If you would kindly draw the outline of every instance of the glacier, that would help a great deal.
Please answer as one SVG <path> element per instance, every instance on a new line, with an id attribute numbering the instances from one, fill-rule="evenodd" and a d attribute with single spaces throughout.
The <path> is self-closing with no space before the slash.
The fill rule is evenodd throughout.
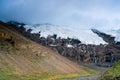
<path id="1" fill-rule="evenodd" d="M 79 39 L 82 43 L 87 44 L 97 44 L 95 45 L 103 44 L 107 44 L 101 37 L 97 37 L 99 36 L 95 34 L 90 30 L 92 29 L 82 29 L 75 27 L 76 28 L 71 27 L 63 26 L 48 24 L 36 24 L 34 25 L 25 25 L 24 27 L 27 29 L 32 29 L 32 32 L 30 33 L 38 33 L 40 31 L 41 32 L 41 36 L 46 37 L 49 35 L 57 34 L 58 37 L 65 38 L 69 38 L 67 37 L 72 38 L 74 38 Z"/>

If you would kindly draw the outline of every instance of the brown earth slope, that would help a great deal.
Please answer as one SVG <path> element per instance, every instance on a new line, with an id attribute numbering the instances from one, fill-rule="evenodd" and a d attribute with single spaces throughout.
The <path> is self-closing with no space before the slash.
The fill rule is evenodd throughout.
<path id="1" fill-rule="evenodd" d="M 85 76 L 90 75 L 89 71 L 84 70 L 82 66 L 79 66 L 76 64 L 63 57 L 56 52 L 53 51 L 34 42 L 30 40 L 27 39 L 21 35 L 17 32 L 16 33 L 15 29 L 10 26 L 9 26 L 2 22 L 0 22 L 0 31 L 6 34 L 8 34 L 14 38 L 14 46 L 13 46 L 8 39 L 7 41 L 6 38 L 0 36 L 0 80 L 36 80 L 51 80 L 56 79 L 71 78 L 81 76 Z"/>

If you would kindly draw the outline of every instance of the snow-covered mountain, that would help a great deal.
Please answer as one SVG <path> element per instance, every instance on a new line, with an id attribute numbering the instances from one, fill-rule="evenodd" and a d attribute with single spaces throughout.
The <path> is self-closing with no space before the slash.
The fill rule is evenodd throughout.
<path id="1" fill-rule="evenodd" d="M 31 25 L 27 25 L 23 23 L 21 23 L 14 21 L 10 21 L 6 23 L 9 24 L 14 24 L 16 26 L 21 27 L 19 26 L 23 26 L 27 29 L 25 30 L 32 29 L 32 33 L 39 33 L 37 32 L 41 31 L 41 36 L 48 37 L 46 36 L 56 34 L 59 36 L 57 37 L 67 38 L 67 37 L 79 39 L 82 43 L 89 44 L 102 44 L 100 43 L 104 44 L 108 44 L 105 42 L 109 42 L 109 41 L 105 41 L 106 39 L 104 38 L 105 40 L 103 40 L 102 34 L 101 36 L 97 34 L 96 35 L 96 30 L 94 29 L 83 29 L 79 28 L 75 27 L 77 28 L 62 26 L 61 26 L 45 23 L 47 24 L 39 24 Z M 109 29 L 103 28 L 105 29 L 97 29 L 97 33 L 101 33 L 105 34 L 110 36 L 108 37 L 112 37 L 115 39 L 112 41 L 120 42 L 120 28 Z M 107 39 L 109 40 L 109 38 Z"/>
<path id="2" fill-rule="evenodd" d="M 103 32 L 108 34 L 114 37 L 115 37 L 115 41 L 118 42 L 120 42 L 120 29 L 113 29 L 111 30 L 107 29 L 109 30 L 102 30 Z"/>
<path id="3" fill-rule="evenodd" d="M 47 37 L 49 35 L 57 34 L 59 36 L 63 38 L 67 38 L 68 37 L 72 38 L 76 38 L 80 40 L 82 43 L 89 44 L 102 44 L 100 43 L 105 44 L 107 43 L 100 37 L 98 37 L 98 35 L 93 33 L 91 30 L 92 29 L 84 29 L 74 28 L 62 26 L 55 25 L 49 24 L 38 24 L 36 25 L 31 25 L 33 26 L 29 25 L 25 25 L 24 27 L 28 29 L 31 28 L 32 29 L 32 33 L 39 33 L 37 32 L 41 31 L 41 36 Z"/>

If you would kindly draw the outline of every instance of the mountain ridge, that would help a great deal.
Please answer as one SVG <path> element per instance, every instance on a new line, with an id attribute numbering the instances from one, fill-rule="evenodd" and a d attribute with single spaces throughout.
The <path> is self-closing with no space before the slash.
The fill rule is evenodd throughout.
<path id="1" fill-rule="evenodd" d="M 103 44 L 107 44 L 107 42 L 105 41 L 99 36 L 92 31 L 92 29 L 96 29 L 95 28 L 87 29 L 84 28 L 82 29 L 78 27 L 79 28 L 75 27 L 74 29 L 70 27 L 62 25 L 60 26 L 61 25 L 56 25 L 48 23 L 40 24 L 34 24 L 30 25 L 26 24 L 13 21 L 9 21 L 13 24 L 17 25 L 19 24 L 20 26 L 20 24 L 26 28 L 26 30 L 31 29 L 32 29 L 31 33 L 37 33 L 41 32 L 41 36 L 46 37 L 49 35 L 57 34 L 59 36 L 57 37 L 65 38 L 69 38 L 67 37 L 79 39 L 82 43 L 87 44 L 97 44 L 95 45 Z M 120 35 L 119 37 L 120 29 L 112 30 L 106 30 L 98 29 L 96 30 L 102 31 L 107 34 L 108 34 L 112 37 L 115 37 L 115 41 L 118 42 L 120 41 Z"/>
<path id="2" fill-rule="evenodd" d="M 84 29 L 86 30 L 82 30 L 78 28 L 73 28 L 75 29 L 68 27 L 54 25 L 50 25 L 42 24 L 43 25 L 38 25 L 34 27 L 35 26 L 27 25 L 23 26 L 27 29 L 32 29 L 32 33 L 38 33 L 40 31 L 41 32 L 41 36 L 48 37 L 46 36 L 56 34 L 60 37 L 65 38 L 69 37 L 72 38 L 80 39 L 79 40 L 83 42 L 81 43 L 88 44 L 105 44 L 107 43 L 103 41 L 102 38 L 99 37 L 90 30 Z"/>

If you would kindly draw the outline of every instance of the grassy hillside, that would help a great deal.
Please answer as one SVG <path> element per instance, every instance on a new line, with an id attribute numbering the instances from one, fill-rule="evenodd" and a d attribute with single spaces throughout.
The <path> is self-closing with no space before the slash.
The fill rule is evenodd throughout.
<path id="1" fill-rule="evenodd" d="M 102 76 L 101 80 L 120 80 L 120 61 L 119 61 L 117 62 L 116 62 L 114 66 L 109 70 L 105 72 Z"/>
<path id="2" fill-rule="evenodd" d="M 92 71 L 76 64 L 63 57 L 56 52 L 54 52 L 51 50 L 42 46 L 37 44 L 37 43 L 31 41 L 22 36 L 14 30 L 11 26 L 7 26 L 7 25 L 1 22 L 0 23 L 0 30 L 1 30 L 6 33 L 12 35 L 15 39 L 15 47 L 10 44 L 12 43 L 10 43 L 3 38 L 0 38 L 0 80 L 60 80 L 68 78 L 72 78 L 76 77 L 92 75 L 94 74 L 94 71 Z"/>

